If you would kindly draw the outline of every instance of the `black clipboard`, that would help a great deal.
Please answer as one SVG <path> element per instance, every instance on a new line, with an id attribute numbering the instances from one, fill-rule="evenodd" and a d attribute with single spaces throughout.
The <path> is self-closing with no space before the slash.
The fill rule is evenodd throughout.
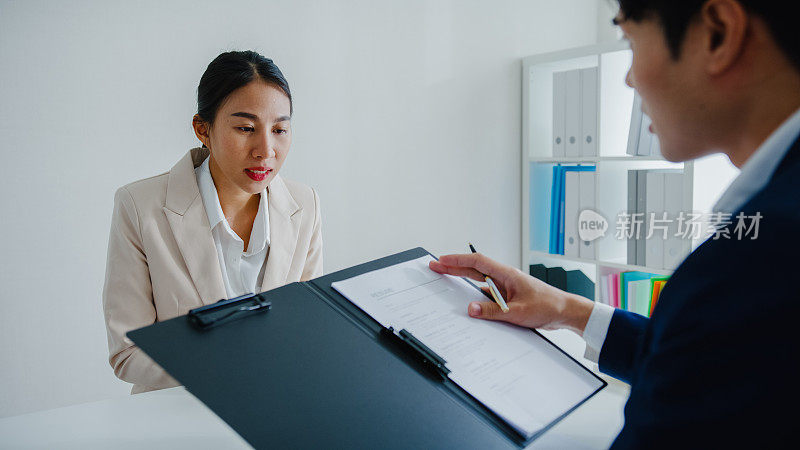
<path id="1" fill-rule="evenodd" d="M 416 248 L 303 282 L 298 282 L 255 295 L 244 296 L 199 308 L 188 314 L 129 332 L 128 337 L 255 448 L 518 448 L 529 444 L 608 384 L 562 351 L 581 370 L 586 370 L 601 383 L 599 388 L 531 437 L 526 438 L 448 378 L 442 360 L 408 333 L 387 329 L 330 287 L 333 282 L 428 255 L 424 248 Z"/>

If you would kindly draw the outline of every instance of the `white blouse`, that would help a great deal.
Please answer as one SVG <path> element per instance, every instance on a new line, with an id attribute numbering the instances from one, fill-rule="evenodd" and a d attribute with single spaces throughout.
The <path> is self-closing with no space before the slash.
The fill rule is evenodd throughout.
<path id="1" fill-rule="evenodd" d="M 208 156 L 202 164 L 194 169 L 201 197 L 209 220 L 226 291 L 228 299 L 248 293 L 259 293 L 263 278 L 265 263 L 269 245 L 269 221 L 266 190 L 261 193 L 258 210 L 253 225 L 247 251 L 243 251 L 244 242 L 232 229 L 221 208 L 216 188 L 210 172 Z"/>

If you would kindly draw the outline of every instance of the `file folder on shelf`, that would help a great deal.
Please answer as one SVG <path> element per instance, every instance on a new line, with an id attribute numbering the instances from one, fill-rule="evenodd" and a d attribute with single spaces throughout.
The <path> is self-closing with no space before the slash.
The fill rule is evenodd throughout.
<path id="1" fill-rule="evenodd" d="M 581 75 L 579 70 L 571 70 L 566 72 L 565 91 L 565 157 L 577 157 L 581 156 L 581 141 L 582 130 L 581 121 L 582 117 L 581 110 L 581 100 L 580 96 L 581 88 Z"/>
<path id="2" fill-rule="evenodd" d="M 578 214 L 586 209 L 595 210 L 595 180 L 596 176 L 593 171 L 580 172 L 580 204 Z M 584 259 L 596 259 L 595 248 L 595 241 L 587 241 L 579 240 L 580 249 L 579 256 Z M 578 229 L 578 237 L 580 237 L 580 227 Z M 578 223 L 578 227 L 582 224 Z"/>
<path id="3" fill-rule="evenodd" d="M 597 146 L 598 142 L 597 135 L 598 113 L 598 67 L 580 69 L 581 95 L 581 112 L 582 116 L 581 120 L 582 134 L 580 143 L 582 156 L 597 156 Z"/>
<path id="4" fill-rule="evenodd" d="M 208 329 L 195 325 L 187 314 L 127 333 L 133 342 L 221 418 L 254 447 L 336 448 L 517 448 L 527 445 L 606 386 L 605 382 L 535 331 L 530 331 L 553 347 L 565 365 L 583 376 L 588 376 L 596 388 L 564 413 L 527 438 L 448 378 L 445 362 L 409 333 L 386 328 L 332 288 L 331 283 L 429 255 L 423 248 L 416 248 L 307 281 L 293 283 L 251 297 L 224 302 L 219 306 L 237 308 L 270 303 L 272 308 L 259 307 L 257 313 L 245 313 L 235 321 Z"/>
<path id="5" fill-rule="evenodd" d="M 564 185 L 564 250 L 563 255 L 576 258 L 580 256 L 580 249 L 581 243 L 578 232 L 578 221 L 580 210 L 580 195 L 581 191 L 580 178 L 581 172 L 573 171 L 566 171 Z"/>
<path id="6" fill-rule="evenodd" d="M 635 92 L 632 106 L 630 126 L 626 154 L 633 156 L 638 155 L 639 141 L 640 132 L 642 124 L 643 113 L 641 107 L 641 97 Z"/>
<path id="7" fill-rule="evenodd" d="M 658 170 L 645 171 L 646 181 L 646 206 L 644 211 L 646 214 L 645 219 L 646 235 L 644 240 L 645 246 L 645 256 L 644 265 L 651 268 L 662 269 L 664 260 L 664 243 L 666 239 L 666 223 L 663 219 L 664 207 L 664 173 Z"/>
<path id="8" fill-rule="evenodd" d="M 553 148 L 552 153 L 554 157 L 565 157 L 565 147 L 566 95 L 566 72 L 557 72 L 553 74 Z"/>

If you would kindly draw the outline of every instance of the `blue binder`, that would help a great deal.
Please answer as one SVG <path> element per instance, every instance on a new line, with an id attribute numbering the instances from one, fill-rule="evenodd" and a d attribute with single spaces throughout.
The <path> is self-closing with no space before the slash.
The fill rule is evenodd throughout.
<path id="1" fill-rule="evenodd" d="M 565 193 L 564 182 L 565 184 L 565 172 L 570 171 L 595 171 L 597 167 L 590 165 L 578 165 L 564 166 L 559 164 L 553 167 L 553 183 L 551 201 L 550 240 L 549 253 L 554 254 L 564 254 L 564 235 Z"/>

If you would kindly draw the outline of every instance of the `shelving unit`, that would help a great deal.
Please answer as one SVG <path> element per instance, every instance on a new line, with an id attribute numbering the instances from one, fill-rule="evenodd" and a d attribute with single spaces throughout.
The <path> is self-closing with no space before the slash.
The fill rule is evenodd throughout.
<path id="1" fill-rule="evenodd" d="M 552 157 L 530 158 L 530 162 L 551 163 L 595 163 L 605 161 L 623 161 L 621 162 L 630 161 L 632 162 L 637 161 L 663 161 L 663 157 L 653 156 L 607 156 L 605 157 L 570 157 L 556 158 Z"/>
<path id="2" fill-rule="evenodd" d="M 595 300 L 600 298 L 600 277 L 609 273 L 627 271 L 640 271 L 669 276 L 675 267 L 657 268 L 627 264 L 627 241 L 615 237 L 616 219 L 619 213 L 627 210 L 627 171 L 633 169 L 683 169 L 683 182 L 682 211 L 708 212 L 718 196 L 736 172 L 725 158 L 714 157 L 701 160 L 702 173 L 698 174 L 695 161 L 672 163 L 659 156 L 631 156 L 626 154 L 634 94 L 632 89 L 625 85 L 625 76 L 630 66 L 631 53 L 626 42 L 614 42 L 525 57 L 522 62 L 522 148 L 521 155 L 522 205 L 521 250 L 520 269 L 527 273 L 529 264 L 542 264 L 582 270 L 595 284 Z M 531 224 L 530 195 L 532 164 L 590 164 L 595 166 L 595 209 L 608 220 L 609 228 L 605 236 L 596 241 L 593 258 L 571 257 L 532 249 L 531 240 L 532 231 Z M 553 72 L 598 67 L 597 156 L 553 157 Z M 695 191 L 698 177 L 702 178 L 702 192 Z M 687 246 L 686 254 L 700 242 L 696 241 Z"/>

